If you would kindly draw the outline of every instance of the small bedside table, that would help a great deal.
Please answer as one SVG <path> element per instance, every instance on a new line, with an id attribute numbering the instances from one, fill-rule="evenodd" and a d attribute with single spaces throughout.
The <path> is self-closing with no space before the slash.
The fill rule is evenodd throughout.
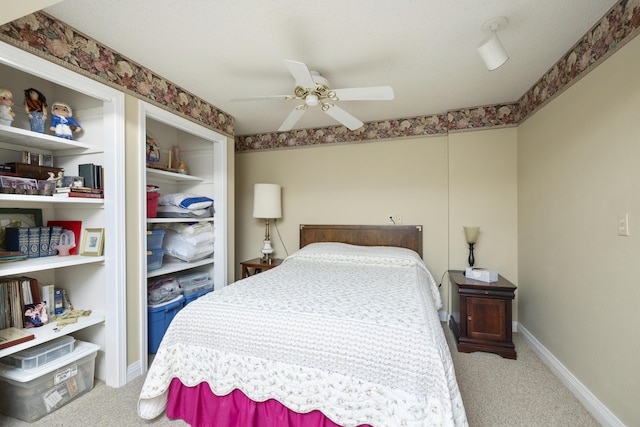
<path id="1" fill-rule="evenodd" d="M 497 282 L 488 283 L 466 278 L 464 272 L 451 270 L 449 274 L 451 284 L 452 312 L 449 322 L 449 326 L 456 338 L 458 351 L 467 353 L 478 351 L 493 352 L 505 358 L 516 359 L 515 347 L 512 341 L 512 301 L 515 296 L 516 286 L 500 275 Z"/>
<path id="2" fill-rule="evenodd" d="M 275 267 L 279 265 L 283 262 L 283 259 L 271 259 L 271 262 L 269 264 L 262 262 L 261 258 L 255 258 L 250 260 L 244 261 L 240 263 L 242 268 L 242 279 L 250 276 Z M 252 274 L 250 269 L 254 269 Z"/>

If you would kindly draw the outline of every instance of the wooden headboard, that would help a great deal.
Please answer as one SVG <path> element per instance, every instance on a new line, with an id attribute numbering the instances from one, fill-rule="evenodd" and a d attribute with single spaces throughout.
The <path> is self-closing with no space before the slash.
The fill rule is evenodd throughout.
<path id="1" fill-rule="evenodd" d="M 421 225 L 312 225 L 302 224 L 300 227 L 300 248 L 315 242 L 337 242 L 365 246 L 392 246 L 408 248 L 414 250 L 422 257 L 423 238 Z"/>

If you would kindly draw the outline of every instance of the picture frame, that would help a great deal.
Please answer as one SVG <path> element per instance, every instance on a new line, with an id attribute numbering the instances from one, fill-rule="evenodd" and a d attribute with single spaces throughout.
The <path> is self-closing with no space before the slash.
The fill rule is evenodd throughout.
<path id="1" fill-rule="evenodd" d="M 10 176 L 6 176 L 2 175 L 4 176 L 0 176 L 0 186 L 4 188 L 23 189 L 21 190 L 32 189 L 37 189 L 38 187 L 36 179 L 29 178 L 25 178 Z"/>
<path id="2" fill-rule="evenodd" d="M 86 256 L 102 256 L 103 252 L 104 242 L 104 228 L 86 228 L 83 237 L 81 250 L 80 254 Z"/>
<path id="3" fill-rule="evenodd" d="M 34 227 L 43 225 L 42 214 L 42 209 L 9 208 L 0 208 L 0 251 L 6 251 L 6 232 L 5 230 L 7 226 L 14 225 L 26 227 Z"/>

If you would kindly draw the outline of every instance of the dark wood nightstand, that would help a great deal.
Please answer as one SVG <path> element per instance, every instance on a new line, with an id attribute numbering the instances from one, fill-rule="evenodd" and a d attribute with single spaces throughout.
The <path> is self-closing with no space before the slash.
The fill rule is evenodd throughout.
<path id="1" fill-rule="evenodd" d="M 516 359 L 515 347 L 512 341 L 512 301 L 515 296 L 516 286 L 500 275 L 497 282 L 489 283 L 466 278 L 464 272 L 450 270 L 449 275 L 451 284 L 452 312 L 449 322 L 449 326 L 456 338 L 458 351 L 467 353 L 478 351 L 493 352 L 505 358 Z"/>
<path id="2" fill-rule="evenodd" d="M 256 258 L 241 262 L 242 278 L 245 278 L 250 276 L 275 267 L 279 265 L 283 262 L 283 259 L 271 259 L 269 263 L 262 262 L 261 258 Z M 252 273 L 251 268 L 253 271 Z"/>

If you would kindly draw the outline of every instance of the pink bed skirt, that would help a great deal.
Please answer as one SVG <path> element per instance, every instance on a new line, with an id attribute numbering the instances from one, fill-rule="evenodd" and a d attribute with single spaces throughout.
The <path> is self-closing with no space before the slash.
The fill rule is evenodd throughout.
<path id="1" fill-rule="evenodd" d="M 174 378 L 170 385 L 166 413 L 169 419 L 182 419 L 194 427 L 312 427 L 341 427 L 316 410 L 316 411 L 301 414 L 290 410 L 276 400 L 272 399 L 262 402 L 254 402 L 238 389 L 234 390 L 226 396 L 216 396 L 205 382 L 192 387 L 184 386 L 179 379 Z M 361 427 L 372 427 L 364 423 Z"/>

